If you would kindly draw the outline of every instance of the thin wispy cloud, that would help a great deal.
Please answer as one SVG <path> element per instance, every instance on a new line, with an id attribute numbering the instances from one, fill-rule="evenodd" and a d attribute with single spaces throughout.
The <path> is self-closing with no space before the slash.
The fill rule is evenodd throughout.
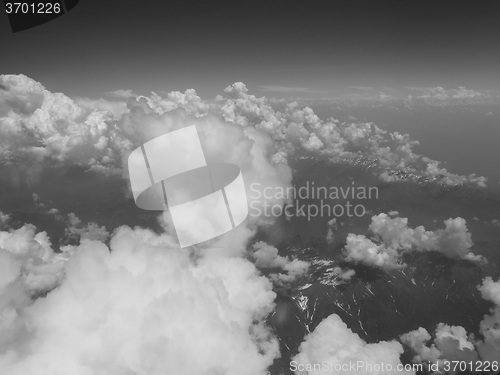
<path id="1" fill-rule="evenodd" d="M 262 86 L 259 86 L 259 90 L 262 92 L 286 93 L 305 93 L 314 94 L 325 93 L 328 91 L 321 90 L 317 90 L 305 87 L 295 87 L 276 85 L 266 85 Z"/>
<path id="2" fill-rule="evenodd" d="M 367 86 L 348 86 L 349 89 L 351 89 L 365 91 L 373 91 L 374 89 L 373 87 Z"/>

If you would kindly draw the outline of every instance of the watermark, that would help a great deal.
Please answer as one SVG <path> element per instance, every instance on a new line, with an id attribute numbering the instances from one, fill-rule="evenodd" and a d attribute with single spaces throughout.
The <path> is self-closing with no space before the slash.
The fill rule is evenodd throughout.
<path id="1" fill-rule="evenodd" d="M 366 200 L 378 199 L 379 195 L 378 186 L 357 186 L 353 183 L 349 186 L 317 186 L 314 181 L 307 181 L 303 186 L 277 187 L 264 186 L 259 183 L 250 184 L 250 205 L 249 216 L 279 217 L 284 216 L 288 218 L 299 217 L 305 217 L 309 221 L 318 217 L 336 218 L 343 217 L 364 217 L 368 211 L 362 202 Z"/>
<path id="2" fill-rule="evenodd" d="M 352 374 L 361 373 L 372 373 L 377 374 L 395 372 L 393 373 L 410 372 L 421 372 L 424 368 L 422 364 L 399 364 L 395 365 L 388 363 L 380 362 L 382 363 L 373 363 L 366 361 L 348 361 L 344 363 L 324 361 L 320 363 L 299 363 L 296 361 L 290 361 L 290 370 L 296 372 L 305 372 L 309 373 L 316 372 L 341 374 L 354 373 Z"/>
<path id="3" fill-rule="evenodd" d="M 218 162 L 207 163 L 203 146 L 195 125 L 191 125 L 154 138 L 132 152 L 128 159 L 129 178 L 135 202 L 138 207 L 145 210 L 169 210 L 181 248 L 187 247 L 207 241 L 230 231 L 244 221 L 248 215 L 248 205 L 245 185 L 240 168 L 233 164 Z"/>
<path id="4" fill-rule="evenodd" d="M 18 1 L 4 0 L 4 10 L 8 17 L 11 28 L 14 33 L 29 29 L 51 21 L 64 15 L 75 7 L 79 2 L 79 0 L 46 0 L 42 1 L 36 0 L 28 0 Z"/>
<path id="5" fill-rule="evenodd" d="M 451 361 L 447 360 L 443 360 L 438 362 L 432 363 L 428 363 L 428 367 L 430 371 L 434 372 L 443 371 L 447 373 L 452 372 L 454 373 L 459 372 L 465 372 L 467 371 L 475 373 L 487 372 L 488 373 L 493 372 L 497 373 L 500 369 L 500 361 L 483 361 L 481 360 L 473 361 L 455 360 Z"/>

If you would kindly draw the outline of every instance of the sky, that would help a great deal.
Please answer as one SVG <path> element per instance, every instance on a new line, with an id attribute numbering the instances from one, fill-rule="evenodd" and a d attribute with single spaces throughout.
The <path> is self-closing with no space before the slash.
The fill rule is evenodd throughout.
<path id="1" fill-rule="evenodd" d="M 10 31 L 5 14 L 0 15 L 0 71 L 6 74 L 23 73 L 45 84 L 48 89 L 76 96 L 97 96 L 103 92 L 126 88 L 146 94 L 152 91 L 168 91 L 195 88 L 200 95 L 211 97 L 233 82 L 242 81 L 251 89 L 270 96 L 332 97 L 357 91 L 352 86 L 384 88 L 425 87 L 465 87 L 477 90 L 491 90 L 500 88 L 499 4 L 495 1 L 467 2 L 405 1 L 254 1 L 250 2 L 216 1 L 105 1 L 82 0 L 71 12 L 53 21 L 35 28 L 14 34 Z"/>

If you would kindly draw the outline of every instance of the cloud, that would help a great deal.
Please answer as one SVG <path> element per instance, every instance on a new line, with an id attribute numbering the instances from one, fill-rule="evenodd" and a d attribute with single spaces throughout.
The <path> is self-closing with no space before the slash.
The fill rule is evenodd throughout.
<path id="1" fill-rule="evenodd" d="M 489 314 L 484 317 L 479 326 L 479 332 L 483 337 L 483 339 L 476 338 L 474 334 L 469 334 L 462 326 L 451 326 L 444 323 L 439 323 L 436 327 L 433 341 L 431 341 L 431 337 L 427 331 L 423 327 L 400 336 L 401 342 L 410 347 L 415 354 L 413 361 L 417 363 L 438 363 L 441 370 L 444 371 L 444 361 L 463 361 L 467 362 L 479 360 L 486 361 L 498 361 L 500 354 L 500 280 L 494 282 L 491 277 L 486 277 L 478 288 L 481 293 L 483 298 L 494 303 L 494 305 Z"/>
<path id="2" fill-rule="evenodd" d="M 411 87 L 398 88 L 382 87 L 360 86 L 347 86 L 343 93 L 333 92 L 323 92 L 329 97 L 313 98 L 314 97 L 291 98 L 287 101 L 294 100 L 301 101 L 310 105 L 316 104 L 329 105 L 333 108 L 345 109 L 356 108 L 383 108 L 395 110 L 430 107 L 455 108 L 464 107 L 490 105 L 494 105 L 500 102 L 499 90 L 479 90 L 469 89 L 463 86 L 459 86 L 456 88 L 444 88 L 440 86 L 432 87 Z"/>
<path id="3" fill-rule="evenodd" d="M 274 283 L 288 283 L 307 273 L 308 263 L 279 255 L 277 249 L 265 243 L 256 244 L 252 257 L 258 267 L 245 258 L 246 246 L 258 226 L 269 224 L 268 218 L 252 218 L 226 236 L 188 251 L 178 250 L 168 215 L 160 217 L 165 233 L 159 235 L 145 229 L 121 227 L 110 236 L 106 229 L 94 222 L 83 224 L 75 214 L 69 214 L 66 234 L 79 240 L 80 244 L 64 246 L 61 253 L 54 253 L 47 234 L 28 224 L 18 229 L 7 229 L 8 215 L 0 214 L 0 249 L 0 369 L 7 374 L 70 374 L 78 375 L 164 373 L 174 368 L 178 374 L 193 373 L 262 374 L 278 355 L 277 340 L 264 322 L 273 307 L 272 283 L 260 274 L 259 269 L 279 268 L 269 276 Z M 286 187 L 291 185 L 292 173 L 287 163 L 289 158 L 303 155 L 320 157 L 333 163 L 368 159 L 378 165 L 378 173 L 397 179 L 393 171 L 397 169 L 423 176 L 432 174 L 438 182 L 454 178 L 457 183 L 478 182 L 468 177 L 454 175 L 439 168 L 436 163 L 413 152 L 414 142 L 406 135 L 388 133 L 371 123 L 322 120 L 311 109 L 292 102 L 277 110 L 267 98 L 250 95 L 244 83 L 235 83 L 213 100 L 202 100 L 194 90 L 139 96 L 126 91 L 95 100 L 69 97 L 61 93 L 51 93 L 41 84 L 23 75 L 1 75 L 0 80 L 0 159 L 4 168 L 20 166 L 30 172 L 56 166 L 80 166 L 91 170 L 128 176 L 123 166 L 131 150 L 154 137 L 194 123 L 199 130 L 208 159 L 239 165 L 247 186 L 256 181 L 267 187 Z M 444 230 L 431 232 L 408 228 L 404 222 L 378 220 L 373 228 L 374 239 L 359 237 L 351 246 L 361 262 L 372 245 L 376 247 L 373 263 L 397 264 L 401 249 L 406 250 L 406 244 L 426 250 L 436 248 L 453 257 L 466 257 L 470 255 L 465 221 L 450 219 Z M 352 343 L 352 351 L 337 360 L 351 358 L 357 350 L 368 359 L 385 358 L 398 364 L 402 346 L 396 343 L 366 344 L 337 318 L 331 317 L 307 339 L 299 356 L 313 358 L 309 348 L 324 337 L 322 331 L 339 333 L 330 345 L 336 349 L 342 338 Z M 352 270 L 335 267 L 331 271 L 337 278 L 348 280 L 355 274 Z M 51 215 L 63 219 L 59 211 L 51 209 Z M 395 234 L 391 226 L 402 229 L 401 237 Z M 328 352 L 318 351 L 318 357 L 328 357 Z M 284 200 L 277 198 L 270 204 L 281 204 Z M 104 243 L 111 237 L 109 247 Z"/>
<path id="4" fill-rule="evenodd" d="M 453 361 L 463 360 L 468 362 L 478 360 L 478 356 L 475 350 L 474 344 L 469 339 L 466 330 L 460 326 L 451 326 L 443 323 L 439 323 L 436 328 L 435 335 L 436 336 L 434 341 L 436 346 L 442 353 L 442 357 L 448 360 Z"/>
<path id="5" fill-rule="evenodd" d="M 440 322 L 436 327 L 433 340 L 427 330 L 421 327 L 414 331 L 401 335 L 400 338 L 401 342 L 409 347 L 415 355 L 412 361 L 415 363 L 424 363 L 428 371 L 430 365 L 438 366 L 431 369 L 440 373 L 444 373 L 449 366 L 449 361 L 461 361 L 471 363 L 481 359 L 476 350 L 478 343 L 473 336 L 468 334 L 464 328 L 460 326 L 451 326 Z"/>
<path id="6" fill-rule="evenodd" d="M 120 148 L 128 143 L 120 135 L 118 130 L 109 123 L 114 119 L 110 111 L 85 108 L 63 94 L 49 92 L 39 83 L 23 75 L 0 75 L 0 82 L 8 89 L 0 92 L 0 157 L 27 160 L 31 163 L 38 164 L 46 160 L 55 163 L 66 163 L 70 162 L 76 165 L 90 166 L 98 163 L 107 164 L 116 159 L 120 153 Z"/>
<path id="7" fill-rule="evenodd" d="M 374 89 L 373 87 L 369 86 L 348 86 L 349 89 L 353 89 L 363 91 L 373 91 Z"/>
<path id="8" fill-rule="evenodd" d="M 338 229 L 338 224 L 336 218 L 334 218 L 327 222 L 328 232 L 327 230 L 326 240 L 328 244 L 332 244 L 334 241 L 335 240 L 334 231 Z"/>
<path id="9" fill-rule="evenodd" d="M 369 239 L 362 235 L 356 235 L 351 233 L 347 236 L 345 249 L 346 257 L 346 261 L 354 263 L 358 263 L 387 270 L 402 268 L 406 266 L 400 262 L 399 254 L 396 248 L 388 247 L 382 245 L 378 245 Z"/>
<path id="10" fill-rule="evenodd" d="M 287 86 L 271 85 L 265 85 L 263 86 L 259 86 L 259 90 L 263 92 L 285 93 L 311 93 L 309 94 L 316 93 L 325 93 L 325 91 L 318 90 L 314 90 L 309 88 L 303 87 L 291 87 Z"/>
<path id="11" fill-rule="evenodd" d="M 128 99 L 132 97 L 137 97 L 138 95 L 131 90 L 129 89 L 117 89 L 119 90 L 110 91 L 103 93 L 104 98 L 119 99 Z"/>
<path id="12" fill-rule="evenodd" d="M 310 264 L 307 262 L 296 259 L 291 259 L 288 257 L 279 256 L 278 249 L 260 240 L 252 245 L 253 252 L 250 254 L 255 261 L 255 265 L 259 268 L 264 269 L 271 268 L 269 269 L 279 268 L 286 272 L 284 273 L 271 273 L 268 277 L 274 282 L 280 285 L 283 285 L 294 281 L 299 277 L 305 275 L 309 268 Z"/>
<path id="13" fill-rule="evenodd" d="M 276 110 L 271 100 L 249 94 L 245 84 L 238 82 L 229 86 L 213 100 L 202 100 L 193 88 L 182 93 L 176 91 L 165 94 L 152 93 L 148 96 L 137 96 L 126 89 L 100 99 L 70 98 L 60 93 L 53 93 L 45 89 L 43 85 L 23 75 L 1 75 L 0 84 L 5 88 L 0 91 L 0 158 L 10 163 L 14 160 L 23 160 L 35 167 L 47 163 L 53 164 L 78 165 L 107 174 L 121 172 L 124 160 L 130 151 L 160 133 L 164 134 L 174 128 L 173 124 L 179 122 L 184 126 L 199 122 L 225 122 L 253 130 L 270 137 L 274 155 L 284 162 L 291 156 L 310 155 L 327 159 L 333 162 L 350 162 L 355 164 L 364 159 L 372 160 L 377 167 L 375 171 L 386 181 L 424 177 L 448 185 L 459 185 L 469 183 L 485 186 L 485 179 L 481 177 L 456 175 L 439 166 L 438 162 L 415 153 L 412 149 L 416 143 L 406 135 L 385 132 L 374 124 L 358 122 L 340 122 L 333 119 L 321 120 L 310 107 L 302 107 L 296 102 L 278 104 L 284 109 Z M 460 97 L 475 96 L 465 89 L 459 89 L 454 95 Z"/>
<path id="14" fill-rule="evenodd" d="M 65 229 L 65 236 L 67 240 L 71 239 L 75 239 L 79 242 L 82 240 L 93 240 L 97 241 L 104 242 L 108 239 L 110 235 L 105 226 L 100 226 L 95 222 L 91 222 L 84 226 L 79 218 L 73 213 L 68 213 L 68 225 Z"/>
<path id="15" fill-rule="evenodd" d="M 1 228 L 7 225 L 11 218 L 11 216 L 7 214 L 4 214 L 1 210 L 0 213 L 0 228 Z"/>
<path id="16" fill-rule="evenodd" d="M 229 97 L 218 96 L 211 106 L 212 111 L 220 113 L 224 120 L 246 127 L 252 126 L 269 134 L 272 138 L 279 152 L 286 157 L 307 155 L 330 160 L 334 163 L 339 162 L 356 164 L 363 160 L 370 160 L 376 168 L 375 170 L 383 180 L 390 182 L 406 179 L 426 179 L 426 181 L 434 181 L 446 185 L 461 185 L 470 183 L 484 187 L 487 179 L 473 175 L 462 176 L 451 173 L 442 167 L 437 170 L 429 169 L 428 165 L 439 166 L 438 162 L 413 152 L 413 147 L 419 143 L 411 140 L 408 135 L 385 132 L 373 123 L 353 122 L 341 122 L 335 119 L 321 120 L 310 107 L 302 107 L 296 102 L 285 103 L 279 111 L 274 109 L 270 100 L 249 94 L 245 85 L 239 82 L 225 88 L 225 92 Z"/>
<path id="17" fill-rule="evenodd" d="M 264 323 L 264 319 L 272 310 L 275 296 L 269 281 L 258 273 L 254 265 L 240 257 L 221 257 L 209 252 L 200 254 L 194 259 L 189 252 L 176 247 L 175 241 L 166 235 L 158 235 L 146 229 L 121 227 L 112 236 L 110 250 L 100 241 L 83 240 L 79 246 L 71 247 L 73 256 L 65 263 L 65 281 L 42 299 L 38 299 L 21 310 L 19 329 L 30 329 L 30 335 L 9 335 L 11 341 L 0 346 L 0 366 L 2 372 L 12 375 L 29 373 L 34 374 L 148 374 L 170 373 L 174 368 L 176 374 L 263 374 L 278 354 L 278 343 Z M 17 276 L 1 274 L 3 285 Z M 3 328 L 0 337 L 5 337 L 9 326 Z"/>
<path id="18" fill-rule="evenodd" d="M 18 279 L 22 282 L 28 294 L 32 295 L 38 293 L 42 293 L 55 287 L 62 277 L 62 265 L 67 255 L 63 253 L 55 254 L 52 248 L 50 240 L 46 232 L 37 232 L 36 227 L 30 224 L 27 224 L 18 229 L 12 229 L 0 232 L 0 248 L 4 255 L 3 259 L 12 264 L 15 263 L 19 266 L 20 273 L 16 274 L 14 279 L 2 284 L 5 286 Z"/>
<path id="19" fill-rule="evenodd" d="M 406 266 L 401 260 L 403 253 L 410 251 L 436 251 L 450 258 L 481 262 L 486 260 L 481 256 L 475 255 L 470 250 L 473 244 L 470 233 L 463 218 L 458 217 L 454 219 L 450 218 L 444 221 L 445 228 L 432 231 L 428 231 L 422 226 L 414 228 L 408 227 L 408 219 L 398 217 L 397 212 L 393 212 L 389 215 L 382 213 L 373 217 L 369 229 L 374 236 L 370 239 L 363 235 L 348 234 L 345 247 L 346 261 L 363 264 L 388 270 L 402 268 Z"/>
<path id="20" fill-rule="evenodd" d="M 160 95 L 154 92 L 149 96 L 140 96 L 145 99 L 150 107 L 155 109 L 158 114 L 162 114 L 169 111 L 179 108 L 183 108 L 188 114 L 195 115 L 197 118 L 208 114 L 210 108 L 209 104 L 206 103 L 199 97 L 194 89 L 189 89 L 182 93 L 177 90 L 166 94 L 166 98 L 164 98 Z"/>
<path id="21" fill-rule="evenodd" d="M 426 88 L 424 87 L 409 87 L 410 90 L 416 94 L 410 94 L 405 101 L 407 105 L 426 105 L 443 107 L 448 106 L 466 105 L 489 104 L 493 103 L 498 99 L 486 92 L 481 92 L 476 90 L 468 89 L 462 86 L 455 89 L 446 89 L 440 86 Z"/>
<path id="22" fill-rule="evenodd" d="M 437 348 L 435 344 L 428 345 L 432 338 L 428 331 L 424 328 L 421 327 L 416 330 L 407 333 L 400 336 L 401 342 L 411 348 L 415 354 L 412 362 L 419 363 L 425 362 L 430 363 L 437 363 L 439 359 L 442 355 L 441 351 Z"/>
<path id="23" fill-rule="evenodd" d="M 439 178 L 441 182 L 445 185 L 452 186 L 461 185 L 467 182 L 473 183 L 480 187 L 486 187 L 487 178 L 474 174 L 470 174 L 467 176 L 461 176 L 449 173 L 446 169 L 439 166 L 440 162 L 423 157 L 422 160 L 427 163 L 426 169 L 423 174 L 426 176 L 433 178 Z"/>
<path id="24" fill-rule="evenodd" d="M 11 229 L 7 231 L 0 231 L 0 353 L 4 353 L 6 349 L 13 347 L 18 339 L 28 334 L 27 328 L 24 323 L 24 310 L 31 304 L 32 299 L 44 294 L 57 287 L 64 278 L 64 264 L 69 257 L 68 253 L 64 252 L 57 254 L 52 250 L 50 240 L 45 232 L 38 232 L 34 226 L 28 224 L 18 229 Z M 1 372 L 6 373 L 3 368 L 0 363 Z"/>
<path id="25" fill-rule="evenodd" d="M 247 187 L 256 181 L 267 187 L 285 187 L 291 185 L 291 170 L 284 155 L 275 146 L 270 136 L 263 131 L 252 127 L 245 128 L 237 124 L 225 121 L 203 101 L 199 98 L 194 90 L 188 90 L 184 93 L 172 92 L 165 98 L 155 93 L 148 97 L 130 97 L 126 104 L 126 111 L 113 112 L 114 104 L 96 109 L 83 100 L 76 101 L 62 94 L 55 94 L 48 91 L 40 84 L 25 76 L 15 76 L 3 75 L 0 79 L 8 89 L 8 95 L 0 93 L 0 101 L 10 109 L 0 114 L 0 155 L 5 161 L 5 168 L 21 168 L 33 180 L 42 175 L 43 169 L 55 166 L 79 166 L 104 174 L 122 174 L 126 179 L 127 171 L 123 168 L 129 154 L 133 149 L 158 136 L 189 125 L 196 125 L 204 146 L 205 156 L 210 163 L 219 162 L 231 163 L 240 167 Z M 250 217 L 251 222 L 268 222 L 269 218 Z M 21 108 L 27 100 L 31 100 L 34 105 Z M 280 204 L 282 200 L 278 199 L 269 203 Z"/>
<path id="26" fill-rule="evenodd" d="M 485 316 L 480 325 L 480 332 L 484 337 L 484 341 L 479 345 L 478 350 L 483 359 L 491 361 L 497 360 L 500 356 L 500 280 L 494 282 L 491 277 L 488 277 L 483 280 L 483 284 L 479 288 L 484 299 L 492 302 L 496 305 L 491 310 L 490 314 Z"/>
<path id="27" fill-rule="evenodd" d="M 404 352 L 401 344 L 395 341 L 374 343 L 369 344 L 365 342 L 348 328 L 338 315 L 332 314 L 321 322 L 312 333 L 308 335 L 300 346 L 298 354 L 292 358 L 292 365 L 298 369 L 302 369 L 306 371 L 295 371 L 296 374 L 316 374 L 331 373 L 330 368 L 336 369 L 344 366 L 347 370 L 336 370 L 335 373 L 342 374 L 348 374 L 350 363 L 365 363 L 375 368 L 383 363 L 386 369 L 391 368 L 401 374 L 410 374 L 410 371 L 399 370 L 397 366 L 401 366 L 400 355 Z M 367 367 L 357 369 L 357 374 L 371 374 L 375 373 L 384 374 L 392 371 L 378 371 L 371 369 Z M 327 364 L 329 368 L 321 370 L 321 364 Z"/>
<path id="28" fill-rule="evenodd" d="M 344 269 L 340 267 L 336 266 L 332 268 L 330 268 L 325 270 L 324 275 L 325 277 L 329 279 L 334 278 L 339 279 L 344 282 L 346 282 L 350 280 L 355 275 L 355 271 L 351 269 Z"/>
<path id="29" fill-rule="evenodd" d="M 390 94 L 387 94 L 383 92 L 379 92 L 378 100 L 382 102 L 394 101 L 395 98 Z"/>
<path id="30" fill-rule="evenodd" d="M 0 370 L 10 374 L 84 374 L 165 373 L 174 369 L 179 374 L 206 373 L 263 374 L 279 353 L 277 341 L 265 324 L 265 318 L 272 311 L 275 295 L 270 281 L 261 275 L 254 265 L 243 257 L 248 240 L 255 234 L 255 228 L 272 220 L 253 217 L 224 237 L 189 251 L 178 249 L 168 214 L 161 215 L 161 223 L 166 233 L 160 236 L 146 229 L 121 227 L 112 235 L 109 249 L 102 241 L 108 237 L 107 230 L 94 223 L 83 224 L 75 214 L 69 214 L 66 235 L 79 240 L 80 246 L 63 246 L 63 254 L 72 255 L 63 268 L 64 274 L 61 283 L 44 298 L 33 301 L 27 295 L 21 305 L 14 303 L 23 295 L 16 289 L 6 304 L 6 322 L 17 321 L 2 328 L 0 336 L 11 338 L 0 346 Z M 187 125 L 197 124 L 208 160 L 236 164 L 241 168 L 246 185 L 258 181 L 266 186 L 288 187 L 291 182 L 291 170 L 274 147 L 272 140 L 265 132 L 224 121 L 214 113 L 202 114 L 206 107 L 193 90 L 169 94 L 166 99 L 154 93 L 149 97 L 128 98 L 125 112 L 112 113 L 114 107 L 92 111 L 90 102 L 75 101 L 61 94 L 53 94 L 37 84 L 41 102 L 27 110 L 10 110 L 0 120 L 13 125 L 0 143 L 7 159 L 32 158 L 35 149 L 40 153 L 37 161 L 43 168 L 55 165 L 79 165 L 95 170 L 120 170 L 130 150 L 157 136 Z M 294 278 L 305 271 L 303 261 L 289 261 L 279 279 Z M 30 86 L 32 80 L 22 76 L 18 85 Z M 11 260 L 1 262 L 15 270 Z M 11 274 L 1 282 L 11 284 Z M 58 211 L 52 210 L 52 215 L 62 217 Z M 6 331 L 15 325 L 16 331 Z"/>

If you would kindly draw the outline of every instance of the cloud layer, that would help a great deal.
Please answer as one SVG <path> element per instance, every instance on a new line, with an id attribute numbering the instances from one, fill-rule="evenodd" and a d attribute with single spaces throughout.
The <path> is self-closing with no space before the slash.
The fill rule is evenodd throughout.
<path id="1" fill-rule="evenodd" d="M 347 236 L 345 249 L 346 261 L 381 268 L 387 270 L 406 267 L 402 260 L 403 253 L 410 251 L 437 251 L 450 258 L 463 259 L 474 261 L 484 261 L 483 257 L 475 255 L 470 251 L 472 240 L 464 219 L 458 217 L 454 219 L 450 218 L 444 221 L 445 228 L 432 231 L 427 231 L 422 225 L 415 228 L 408 227 L 408 219 L 399 217 L 397 212 L 392 212 L 388 215 L 384 213 L 374 216 L 368 229 L 374 234 L 372 238 L 351 233 Z"/>
<path id="2" fill-rule="evenodd" d="M 240 374 L 263 374 L 278 352 L 277 341 L 263 323 L 263 319 L 272 309 L 275 295 L 268 280 L 260 275 L 250 262 L 238 257 L 207 256 L 194 260 L 187 251 L 179 249 L 172 238 L 165 235 L 157 235 L 146 229 L 122 227 L 114 233 L 109 250 L 102 242 L 86 240 L 70 251 L 74 254 L 64 267 L 65 281 L 46 297 L 26 306 L 18 307 L 19 329 L 30 334 L 7 335 L 12 325 L 2 325 L 1 338 L 10 337 L 13 341 L 0 345 L 0 369 L 9 374 L 145 374 L 211 374 L 215 373 Z M 2 273 L 2 288 L 18 279 L 20 266 L 13 267 L 14 258 L 4 263 L 5 250 L 1 250 L 2 266 L 7 265 L 10 273 Z M 16 245 L 17 253 L 31 251 L 30 247 L 43 245 Z M 12 319 L 12 304 L 2 311 L 2 317 Z M 31 237 L 23 231 L 10 236 Z"/>
<path id="3" fill-rule="evenodd" d="M 311 108 L 300 106 L 297 102 L 277 103 L 264 97 L 257 97 L 248 93 L 246 86 L 240 82 L 227 87 L 223 94 L 212 100 L 202 100 L 193 89 L 161 95 L 153 92 L 150 96 L 136 96 L 131 92 L 125 91 L 96 100 L 82 98 L 72 99 L 63 94 L 50 92 L 41 84 L 23 75 L 0 75 L 0 157 L 4 164 L 26 159 L 35 164 L 46 162 L 75 164 L 108 173 L 120 173 L 124 160 L 131 150 L 154 137 L 177 128 L 194 124 L 205 125 L 209 123 L 223 125 L 234 124 L 245 129 L 245 135 L 256 143 L 265 133 L 271 140 L 266 147 L 272 147 L 271 155 L 273 163 L 286 163 L 287 159 L 303 156 L 324 157 L 334 162 L 346 162 L 376 166 L 376 173 L 383 179 L 390 182 L 406 178 L 426 178 L 447 185 L 457 185 L 469 183 L 485 186 L 486 179 L 473 175 L 461 176 L 449 172 L 436 161 L 414 153 L 413 148 L 417 143 L 406 135 L 385 132 L 372 123 L 354 122 L 341 122 L 332 118 L 325 121 L 319 118 Z M 471 96 L 470 89 L 456 91 L 455 96 Z"/>
<path id="4" fill-rule="evenodd" d="M 137 375 L 174 373 L 179 374 L 263 374 L 279 353 L 277 340 L 264 321 L 275 305 L 272 284 L 284 285 L 307 273 L 309 263 L 280 255 L 275 247 L 263 242 L 256 243 L 248 255 L 245 251 L 258 226 L 270 225 L 272 218 L 255 217 L 223 238 L 187 251 L 178 249 L 172 224 L 166 213 L 159 220 L 166 233 L 156 234 L 148 229 L 120 227 L 112 234 L 94 222 L 84 225 L 75 214 L 52 209 L 48 212 L 67 221 L 66 236 L 81 244 L 64 246 L 61 253 L 54 253 L 47 234 L 28 224 L 14 230 L 8 226 L 10 216 L 0 212 L 0 333 L 0 369 L 7 374 Z M 440 167 L 438 162 L 414 153 L 415 142 L 407 135 L 385 132 L 372 123 L 321 120 L 311 108 L 292 103 L 279 103 L 249 94 L 245 85 L 239 82 L 229 86 L 213 100 L 202 100 L 194 90 L 139 96 L 129 91 L 109 93 L 102 99 L 70 98 L 61 93 L 51 93 L 42 84 L 22 75 L 1 75 L 0 80 L 0 164 L 4 168 L 20 168 L 35 178 L 46 168 L 62 166 L 79 166 L 99 173 L 128 175 L 123 167 L 130 152 L 152 138 L 189 125 L 196 125 L 209 160 L 236 164 L 241 168 L 247 187 L 255 181 L 265 187 L 288 187 L 292 182 L 291 159 L 303 157 L 321 158 L 330 162 L 368 165 L 384 181 L 392 182 L 411 176 L 450 185 L 471 183 L 484 186 L 485 178 L 455 175 Z M 404 251 L 439 251 L 448 257 L 478 260 L 470 251 L 472 241 L 464 220 L 460 218 L 445 220 L 445 228 L 434 231 L 408 227 L 407 219 L 381 214 L 373 217 L 370 227 L 373 238 L 351 234 L 347 237 L 346 260 L 387 269 L 402 267 L 401 256 Z M 305 340 L 295 360 L 300 363 L 363 361 L 399 365 L 402 346 L 395 341 L 368 344 L 347 328 L 336 314 L 325 319 Z M 498 341 L 497 310 L 484 319 L 481 328 L 485 338 L 481 356 L 489 356 Z M 446 343 L 463 334 L 461 330 L 443 325 L 435 348 L 441 353 L 445 352 Z M 498 304 L 496 283 L 485 282 L 481 290 L 484 296 Z M 347 281 L 354 277 L 354 271 L 335 267 L 329 270 L 334 277 Z M 262 276 L 259 270 L 270 270 L 269 278 Z M 277 198 L 271 204 L 284 204 L 283 199 Z M 42 205 L 38 196 L 33 196 L 35 204 Z"/>

